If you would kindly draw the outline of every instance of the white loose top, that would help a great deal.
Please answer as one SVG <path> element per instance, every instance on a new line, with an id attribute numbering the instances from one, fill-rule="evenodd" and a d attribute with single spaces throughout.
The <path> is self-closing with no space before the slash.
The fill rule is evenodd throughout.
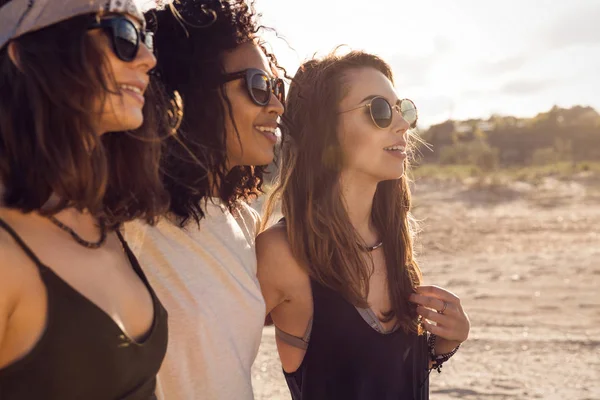
<path id="1" fill-rule="evenodd" d="M 257 271 L 254 243 L 259 223 L 259 215 L 247 203 L 241 203 L 232 213 L 216 198 L 206 205 L 206 217 L 200 221 L 200 228 L 193 220 L 183 229 L 168 219 L 162 219 L 155 228 L 138 221 L 125 225 L 126 238 L 159 298 L 169 313 L 169 342 L 166 357 L 158 376 L 157 395 L 160 400 L 192 400 L 196 399 L 217 400 L 233 399 L 240 400 L 253 399 L 251 380 L 251 368 L 259 348 L 265 316 L 265 305 L 256 275 Z"/>

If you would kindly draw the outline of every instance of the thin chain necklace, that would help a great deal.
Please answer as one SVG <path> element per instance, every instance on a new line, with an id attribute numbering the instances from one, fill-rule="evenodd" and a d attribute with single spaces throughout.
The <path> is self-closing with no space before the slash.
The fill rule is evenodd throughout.
<path id="1" fill-rule="evenodd" d="M 381 241 L 379 242 L 373 246 L 366 246 L 365 248 L 367 252 L 371 252 L 379 248 L 383 245 L 383 241 Z"/>
<path id="2" fill-rule="evenodd" d="M 107 233 L 105 224 L 102 219 L 99 221 L 100 233 L 100 238 L 98 241 L 94 242 L 87 241 L 79 236 L 73 229 L 67 226 L 53 216 L 46 217 L 54 224 L 61 229 L 66 232 L 70 234 L 76 242 L 83 246 L 87 248 L 93 249 L 97 249 L 101 247 L 105 242 L 107 237 Z"/>

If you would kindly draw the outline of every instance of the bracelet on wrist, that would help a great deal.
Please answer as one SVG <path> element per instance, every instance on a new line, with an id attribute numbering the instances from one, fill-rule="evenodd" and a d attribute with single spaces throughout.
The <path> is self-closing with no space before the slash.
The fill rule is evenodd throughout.
<path id="1" fill-rule="evenodd" d="M 437 338 L 436 334 L 430 334 L 427 341 L 428 343 L 428 347 L 430 358 L 433 364 L 430 370 L 434 369 L 441 373 L 442 364 L 449 360 L 458 350 L 460 348 L 460 344 L 453 349 L 449 352 L 444 354 L 436 354 L 435 350 L 435 346 Z"/>

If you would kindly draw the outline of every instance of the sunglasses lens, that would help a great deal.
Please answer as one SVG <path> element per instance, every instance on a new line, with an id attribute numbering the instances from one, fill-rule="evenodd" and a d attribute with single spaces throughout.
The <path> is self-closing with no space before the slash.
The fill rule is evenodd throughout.
<path id="1" fill-rule="evenodd" d="M 254 98 L 256 102 L 263 106 L 269 103 L 271 93 L 270 88 L 270 84 L 269 79 L 266 75 L 260 74 L 256 74 L 252 76 L 250 84 L 253 98 Z"/>
<path id="2" fill-rule="evenodd" d="M 416 125 L 418 115 L 416 107 L 414 103 L 411 100 L 405 99 L 401 101 L 400 106 L 401 112 L 404 119 L 413 129 Z"/>
<path id="3" fill-rule="evenodd" d="M 114 32 L 115 35 L 114 40 L 116 51 L 125 61 L 130 61 L 136 58 L 139 45 L 139 41 L 138 32 L 135 26 L 129 21 L 125 19 L 121 19 L 118 24 L 116 24 Z"/>
<path id="4" fill-rule="evenodd" d="M 381 128 L 385 128 L 389 127 L 392 121 L 392 109 L 389 103 L 385 99 L 381 98 L 375 98 L 371 103 L 370 111 L 372 116 L 373 120 L 377 126 Z"/>

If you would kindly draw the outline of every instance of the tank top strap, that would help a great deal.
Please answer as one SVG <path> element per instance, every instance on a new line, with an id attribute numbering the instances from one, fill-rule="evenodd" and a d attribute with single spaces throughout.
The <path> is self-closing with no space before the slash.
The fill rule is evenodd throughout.
<path id="1" fill-rule="evenodd" d="M 0 228 L 4 229 L 13 239 L 16 243 L 35 264 L 41 272 L 47 271 L 47 268 L 24 241 L 9 224 L 8 224 L 0 217 Z"/>
<path id="2" fill-rule="evenodd" d="M 127 255 L 129 255 L 130 251 L 129 247 L 125 239 L 120 231 L 120 229 L 116 229 L 115 232 L 121 244 Z"/>
<path id="3" fill-rule="evenodd" d="M 119 229 L 116 229 L 115 232 L 119 239 L 124 251 L 128 258 L 132 267 L 137 274 L 146 282 L 145 276 L 142 271 L 136 258 Z"/>
<path id="4" fill-rule="evenodd" d="M 130 263 L 134 271 L 144 283 L 151 293 L 152 297 L 155 297 L 155 293 L 146 276 L 141 267 L 137 258 L 133 253 L 119 229 L 116 229 L 115 232 L 118 237 Z"/>

